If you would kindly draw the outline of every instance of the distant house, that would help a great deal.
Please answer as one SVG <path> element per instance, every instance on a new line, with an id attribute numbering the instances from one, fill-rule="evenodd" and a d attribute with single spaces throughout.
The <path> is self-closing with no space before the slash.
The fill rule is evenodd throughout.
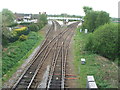
<path id="1" fill-rule="evenodd" d="M 24 19 L 31 19 L 32 14 L 28 14 L 20 13 L 16 13 L 14 14 L 17 21 L 20 21 Z"/>
<path id="2" fill-rule="evenodd" d="M 46 14 L 46 12 L 43 12 L 43 13 L 39 12 L 39 14 L 24 14 L 24 13 L 16 13 L 14 14 L 16 19 L 15 22 L 17 22 L 17 23 L 21 23 L 21 20 L 22 22 L 34 22 L 34 23 L 37 23 L 37 21 L 39 17 L 39 14 Z"/>
<path id="3" fill-rule="evenodd" d="M 24 14 L 20 13 L 16 13 L 14 14 L 17 21 L 19 21 L 23 20 L 24 16 Z"/>
<path id="4" fill-rule="evenodd" d="M 15 15 L 16 20 L 14 20 L 18 23 L 25 22 L 35 22 L 36 24 L 36 22 L 35 18 L 36 20 L 38 16 L 36 15 L 30 14 L 18 13 L 13 14 Z"/>
<path id="5" fill-rule="evenodd" d="M 31 18 L 34 19 L 38 19 L 39 15 L 40 14 L 32 14 Z"/>

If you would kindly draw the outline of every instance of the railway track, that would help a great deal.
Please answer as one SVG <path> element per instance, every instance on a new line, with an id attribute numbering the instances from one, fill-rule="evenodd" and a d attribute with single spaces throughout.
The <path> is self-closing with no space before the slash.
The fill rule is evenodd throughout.
<path id="1" fill-rule="evenodd" d="M 42 80 L 37 78 L 41 75 L 41 71 L 45 63 L 45 61 L 50 60 L 49 62 L 51 63 L 49 72 L 49 76 L 46 83 L 47 83 L 45 88 L 49 89 L 50 88 L 64 88 L 65 72 L 65 66 L 67 54 L 67 50 L 71 39 L 74 32 L 75 27 L 77 26 L 78 22 L 70 25 L 66 28 L 65 29 L 60 31 L 61 27 L 56 21 L 52 21 L 52 24 L 48 31 L 46 35 L 46 38 L 42 44 L 40 49 L 37 54 L 33 60 L 28 66 L 24 72 L 13 87 L 12 86 L 12 90 L 22 89 L 29 90 L 27 89 L 37 88 L 40 83 L 40 80 Z"/>
<path id="2" fill-rule="evenodd" d="M 43 76 L 41 76 L 42 69 L 40 69 L 40 71 L 39 70 L 37 76 L 35 77 L 33 84 L 31 85 L 31 88 L 37 88 L 37 86 L 39 85 L 39 82 L 42 80 L 39 80 L 40 76 L 43 77 Z M 60 43 L 58 44 L 59 40 L 61 39 L 61 37 L 63 37 L 63 34 L 67 34 L 65 33 L 67 31 L 68 32 L 68 29 L 66 29 L 64 32 L 60 32 L 57 37 L 58 37 L 58 39 L 56 39 L 56 41 L 54 42 L 54 45 L 56 44 L 56 45 L 59 45 Z M 54 52 L 54 54 L 58 52 L 54 50 L 52 51 L 52 48 L 51 48 L 51 52 L 50 53 L 48 52 L 49 54 L 52 54 L 50 56 L 48 56 L 48 53 L 46 58 L 48 58 L 50 60 L 50 58 L 52 57 L 54 60 L 55 56 L 54 57 L 52 53 Z M 50 46 L 53 47 L 53 45 Z M 45 63 L 45 66 L 46 66 L 46 63 Z M 54 47 L 56 47 L 55 45 Z M 46 60 L 48 62 L 48 60 Z M 45 86 L 44 88 L 46 88 Z M 50 56 L 52 56 L 50 57 Z M 52 60 L 51 61 L 52 61 Z M 43 68 L 44 69 L 44 68 Z"/>
<path id="3" fill-rule="evenodd" d="M 47 89 L 54 88 L 60 88 L 58 89 L 63 88 L 64 88 L 65 83 L 64 85 L 65 78 L 65 68 L 67 56 L 68 50 L 69 45 L 72 37 L 74 33 L 75 25 L 76 25 L 78 24 L 73 25 L 75 24 L 72 24 L 72 27 L 69 27 L 68 31 L 69 32 L 65 34 L 67 35 L 63 35 L 61 39 L 61 40 L 58 41 L 59 44 L 58 45 L 56 51 L 58 51 L 56 54 L 55 52 L 56 56 L 53 60 L 51 67 L 49 74 L 50 72 L 50 74 L 48 78 L 48 80 Z"/>
<path id="4" fill-rule="evenodd" d="M 37 71 L 40 66 L 41 64 L 42 66 L 43 58 L 48 48 L 46 47 L 49 45 L 47 45 L 50 41 L 50 36 L 52 40 L 53 37 L 50 33 L 48 36 L 47 34 L 45 41 L 43 42 L 41 47 L 39 51 L 38 52 L 38 53 L 29 65 L 19 79 L 13 87 L 12 89 L 14 90 L 18 88 L 25 88 L 25 89 L 30 87 L 30 85 L 32 82 L 35 75 Z M 51 33 L 53 33 L 54 29 L 54 23 L 53 23 L 48 32 Z"/>

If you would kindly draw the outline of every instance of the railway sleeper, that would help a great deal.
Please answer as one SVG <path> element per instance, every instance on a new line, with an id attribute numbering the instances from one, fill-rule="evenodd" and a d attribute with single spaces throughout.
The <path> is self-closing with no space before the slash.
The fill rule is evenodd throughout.
<path id="1" fill-rule="evenodd" d="M 50 88 L 60 88 L 61 86 L 61 84 L 50 84 Z"/>
<path id="2" fill-rule="evenodd" d="M 54 81 L 52 82 L 56 81 L 54 82 L 61 81 L 61 78 L 59 77 L 53 77 L 52 81 Z"/>
<path id="3" fill-rule="evenodd" d="M 28 83 L 32 80 L 23 80 L 19 83 Z"/>
<path id="4" fill-rule="evenodd" d="M 32 77 L 28 76 L 30 77 L 23 77 L 22 80 L 29 80 L 30 81 Z"/>
<path id="5" fill-rule="evenodd" d="M 62 72 L 56 71 L 57 72 L 53 73 L 53 76 L 59 75 L 60 77 L 61 73 Z"/>
<path id="6" fill-rule="evenodd" d="M 61 84 L 61 83 L 60 79 L 59 81 L 53 80 L 55 81 L 51 81 L 51 84 Z"/>
<path id="7" fill-rule="evenodd" d="M 30 84 L 26 82 L 19 82 L 21 83 L 19 84 L 24 86 Z"/>
<path id="8" fill-rule="evenodd" d="M 58 69 L 54 71 L 56 72 L 52 75 L 54 75 L 55 73 L 60 74 L 61 74 L 61 70 L 59 69 Z"/>
<path id="9" fill-rule="evenodd" d="M 58 64 L 56 66 L 58 67 L 62 65 Z"/>
<path id="10" fill-rule="evenodd" d="M 52 77 L 55 77 L 56 79 L 57 81 L 57 78 L 56 77 L 61 78 L 61 73 L 55 73 L 57 74 L 54 73 Z"/>
<path id="11" fill-rule="evenodd" d="M 31 80 L 31 78 L 29 77 L 23 77 L 22 80 Z"/>
<path id="12" fill-rule="evenodd" d="M 61 67 L 57 68 L 59 67 L 56 67 L 55 72 L 59 72 L 57 71 L 61 72 Z"/>
<path id="13" fill-rule="evenodd" d="M 17 89 L 22 90 L 27 89 L 27 85 L 26 87 L 22 85 L 20 85 L 14 90 L 19 90 Z"/>
<path id="14" fill-rule="evenodd" d="M 57 64 L 61 64 L 61 59 L 58 59 L 57 62 Z"/>
<path id="15" fill-rule="evenodd" d="M 34 73 L 36 69 L 29 68 L 31 69 L 25 73 L 27 73 L 27 75 L 34 75 Z"/>
<path id="16" fill-rule="evenodd" d="M 22 80 L 22 82 L 29 83 L 31 81 L 29 80 Z"/>

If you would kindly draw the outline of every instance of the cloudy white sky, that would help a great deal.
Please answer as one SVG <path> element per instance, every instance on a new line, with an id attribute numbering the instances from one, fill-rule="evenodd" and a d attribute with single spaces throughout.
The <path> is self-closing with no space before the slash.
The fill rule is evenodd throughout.
<path id="1" fill-rule="evenodd" d="M 109 13 L 111 17 L 118 17 L 118 3 L 120 0 L 2 0 L 3 1 L 0 1 L 1 3 L 0 7 L 0 11 L 4 8 L 8 8 L 10 10 L 14 12 L 21 13 L 33 13 L 44 12 L 44 11 L 48 13 L 46 14 L 59 14 L 63 13 L 78 15 L 82 15 L 83 17 L 84 13 L 83 10 L 83 6 L 89 6 L 93 8 L 93 10 L 101 10 L 105 11 Z"/>

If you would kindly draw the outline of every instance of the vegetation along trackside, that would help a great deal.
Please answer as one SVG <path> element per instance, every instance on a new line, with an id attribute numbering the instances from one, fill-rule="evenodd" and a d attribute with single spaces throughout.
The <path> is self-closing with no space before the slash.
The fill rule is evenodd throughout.
<path id="1" fill-rule="evenodd" d="M 83 24 L 77 28 L 74 38 L 74 59 L 75 59 L 74 63 L 76 67 L 76 71 L 78 72 L 80 78 L 78 81 L 80 82 L 80 86 L 81 88 L 85 88 L 86 86 L 86 79 L 88 75 L 93 75 L 95 78 L 96 83 L 98 87 L 98 88 L 102 88 L 101 90 L 104 88 L 118 88 L 118 59 L 119 61 L 118 56 L 119 51 L 118 48 L 118 34 L 119 28 L 118 30 L 119 23 L 114 23 L 110 21 L 110 19 L 109 14 L 103 11 L 92 11 L 94 10 L 90 7 L 83 7 L 84 10 L 86 15 L 85 15 Z M 81 58 L 85 58 L 86 60 L 86 64 L 84 65 L 83 66 L 80 62 Z M 84 33 L 85 29 L 88 29 L 88 33 Z M 81 28 L 81 32 L 80 30 Z"/>
<path id="2" fill-rule="evenodd" d="M 30 55 L 30 51 L 32 54 L 32 52 L 36 46 L 36 45 L 40 44 L 41 40 L 43 40 L 43 37 L 39 34 L 35 32 L 29 32 L 31 33 L 27 36 L 28 38 L 24 41 L 22 40 L 26 37 L 22 36 L 24 35 L 20 36 L 20 40 L 17 41 L 13 43 L 11 43 L 6 47 L 8 48 L 4 48 L 3 51 L 2 64 L 2 68 L 3 66 L 2 71 L 3 81 L 7 79 L 11 76 L 11 72 L 12 74 L 17 68 L 15 67 L 18 67 L 23 61 L 25 59 Z"/>
<path id="3" fill-rule="evenodd" d="M 73 43 L 74 47 L 74 64 L 76 68 L 76 72 L 78 73 L 79 77 L 80 77 L 78 81 L 79 83 L 79 87 L 82 88 L 86 88 L 86 83 L 88 74 L 89 75 L 93 75 L 95 79 L 96 83 L 99 88 L 102 88 L 101 90 L 103 90 L 103 88 L 113 88 L 117 88 L 118 86 L 118 68 L 117 63 L 114 63 L 112 58 L 111 60 L 109 59 L 104 57 L 86 50 L 85 49 L 86 42 L 88 42 L 88 39 L 89 35 L 82 32 L 79 32 L 79 28 L 77 31 L 76 29 L 76 33 L 74 37 L 74 45 Z M 84 65 L 81 64 L 81 58 L 85 58 L 86 60 L 86 64 Z"/>
<path id="4" fill-rule="evenodd" d="M 2 12 L 2 14 L 0 13 L 1 14 L 3 23 L 2 24 L 2 42 L 2 77 L 3 83 L 8 80 L 17 69 L 23 64 L 25 59 L 28 58 L 28 57 L 39 44 L 40 46 L 40 42 L 44 39 L 44 34 L 41 33 L 44 32 L 40 30 L 47 24 L 47 18 L 45 14 L 40 15 L 39 14 L 38 19 L 39 17 L 38 22 L 34 23 L 35 22 L 24 22 L 22 19 L 20 24 L 16 22 L 17 20 L 15 16 L 12 11 L 11 11 L 7 9 L 3 9 Z"/>

